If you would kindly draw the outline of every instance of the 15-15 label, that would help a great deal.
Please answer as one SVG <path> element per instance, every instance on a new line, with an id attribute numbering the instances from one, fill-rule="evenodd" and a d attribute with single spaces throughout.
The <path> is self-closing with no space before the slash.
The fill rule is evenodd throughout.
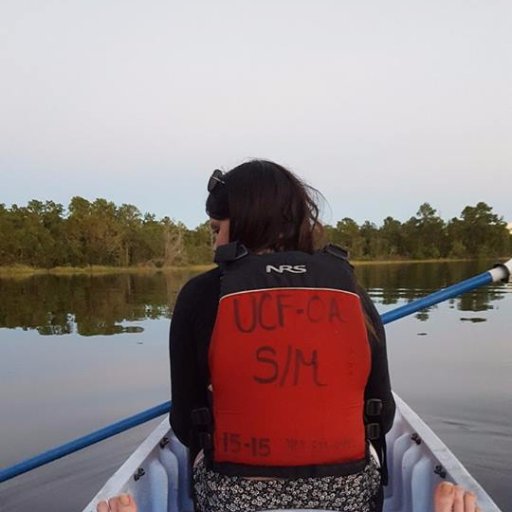
<path id="1" fill-rule="evenodd" d="M 223 453 L 239 454 L 237 453 L 248 453 L 255 457 L 266 457 L 270 455 L 271 451 L 271 444 L 269 438 L 245 437 L 236 433 L 230 433 L 224 432 L 221 438 Z"/>

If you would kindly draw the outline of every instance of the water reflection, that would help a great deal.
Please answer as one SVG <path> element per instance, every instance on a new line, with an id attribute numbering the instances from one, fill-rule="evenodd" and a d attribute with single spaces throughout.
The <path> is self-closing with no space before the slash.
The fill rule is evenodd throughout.
<path id="1" fill-rule="evenodd" d="M 485 261 L 466 261 L 464 262 L 422 263 L 375 265 L 365 265 L 356 267 L 356 273 L 361 284 L 368 289 L 372 298 L 377 304 L 388 305 L 411 302 L 430 293 L 478 274 L 487 270 L 493 264 Z M 495 301 L 503 299 L 508 288 L 499 284 L 480 288 L 448 302 L 449 306 L 461 311 L 481 312 L 493 309 Z M 430 311 L 437 309 L 436 305 L 416 313 L 415 318 L 421 321 L 428 321 Z M 460 318 L 464 321 L 478 322 L 487 321 L 482 316 L 471 318 Z"/>
<path id="2" fill-rule="evenodd" d="M 77 275 L 73 276 L 58 276 L 54 275 L 34 276 L 22 279 L 0 279 L 0 327 L 13 328 L 33 329 L 42 335 L 61 335 L 76 332 L 82 336 L 109 335 L 125 333 L 142 332 L 142 327 L 130 325 L 126 326 L 122 323 L 170 316 L 178 290 L 190 276 L 186 271 L 166 274 L 123 274 L 100 276 Z"/>
<path id="3" fill-rule="evenodd" d="M 80 275 L 68 276 L 44 275 L 18 279 L 0 279 L 0 327 L 36 330 L 40 335 L 49 336 L 77 333 L 82 336 L 111 335 L 126 333 L 142 332 L 143 327 L 123 324 L 136 321 L 170 317 L 177 293 L 186 280 L 192 276 L 188 271 L 171 273 L 143 274 L 124 274 L 97 276 Z M 475 275 L 489 268 L 489 262 L 452 262 L 448 263 L 428 263 L 365 265 L 355 267 L 360 282 L 368 291 L 378 305 L 389 306 L 414 300 L 436 290 Z M 479 289 L 449 302 L 449 307 L 466 312 L 484 312 L 494 308 L 495 301 L 502 299 L 507 291 L 506 287 L 498 285 Z M 427 321 L 434 306 L 417 313 L 415 317 L 421 321 Z M 460 321 L 478 322 L 486 320 L 481 314 L 474 317 L 466 315 Z"/>

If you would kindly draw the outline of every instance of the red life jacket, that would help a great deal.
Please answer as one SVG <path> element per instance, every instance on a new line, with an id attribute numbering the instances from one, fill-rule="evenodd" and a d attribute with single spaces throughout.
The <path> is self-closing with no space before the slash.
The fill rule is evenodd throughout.
<path id="1" fill-rule="evenodd" d="M 272 476 L 300 476 L 353 473 L 362 469 L 367 462 L 367 447 L 364 419 L 364 393 L 370 369 L 371 357 L 362 309 L 351 267 L 336 247 L 310 255 L 300 252 L 285 252 L 260 255 L 248 254 L 223 263 L 220 302 L 209 351 L 209 365 L 212 388 L 213 438 L 212 462 L 215 469 L 230 474 Z"/>

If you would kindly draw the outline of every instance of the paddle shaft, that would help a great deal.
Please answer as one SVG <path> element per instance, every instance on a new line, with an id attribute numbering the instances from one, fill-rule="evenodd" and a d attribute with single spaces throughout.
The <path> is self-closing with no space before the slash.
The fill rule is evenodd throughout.
<path id="1" fill-rule="evenodd" d="M 494 282 L 504 281 L 508 281 L 512 270 L 512 259 L 505 263 L 497 265 L 490 270 L 478 275 L 432 293 L 403 306 L 394 309 L 381 315 L 382 322 L 386 324 L 414 313 L 418 311 L 478 288 Z"/>
<path id="2" fill-rule="evenodd" d="M 47 451 L 41 454 L 4 469 L 0 470 L 0 483 L 44 465 L 96 443 L 139 425 L 169 412 L 172 403 L 168 401 L 110 425 L 77 439 Z M 512 258 L 505 263 L 497 265 L 492 269 L 476 276 L 435 292 L 427 296 L 385 313 L 381 317 L 384 324 L 391 322 L 446 300 L 493 282 L 504 281 L 508 280 L 512 272 Z"/>

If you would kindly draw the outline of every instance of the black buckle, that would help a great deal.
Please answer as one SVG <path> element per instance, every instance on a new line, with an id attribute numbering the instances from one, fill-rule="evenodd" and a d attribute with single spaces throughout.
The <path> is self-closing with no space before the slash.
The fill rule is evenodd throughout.
<path id="1" fill-rule="evenodd" d="M 205 432 L 201 432 L 199 435 L 199 440 L 201 448 L 203 449 L 205 453 L 210 453 L 213 449 L 213 445 L 212 438 L 211 434 Z"/>
<path id="2" fill-rule="evenodd" d="M 370 399 L 366 401 L 366 416 L 371 417 L 379 416 L 381 414 L 383 406 L 382 400 L 378 399 Z"/>
<path id="3" fill-rule="evenodd" d="M 366 425 L 367 440 L 368 439 L 372 441 L 372 440 L 376 440 L 380 438 L 380 434 L 381 430 L 380 425 L 377 423 L 370 423 Z"/>
<path id="4" fill-rule="evenodd" d="M 212 424 L 210 411 L 207 407 L 203 407 L 192 410 L 191 417 L 192 422 L 194 426 L 199 427 L 208 427 Z"/>

